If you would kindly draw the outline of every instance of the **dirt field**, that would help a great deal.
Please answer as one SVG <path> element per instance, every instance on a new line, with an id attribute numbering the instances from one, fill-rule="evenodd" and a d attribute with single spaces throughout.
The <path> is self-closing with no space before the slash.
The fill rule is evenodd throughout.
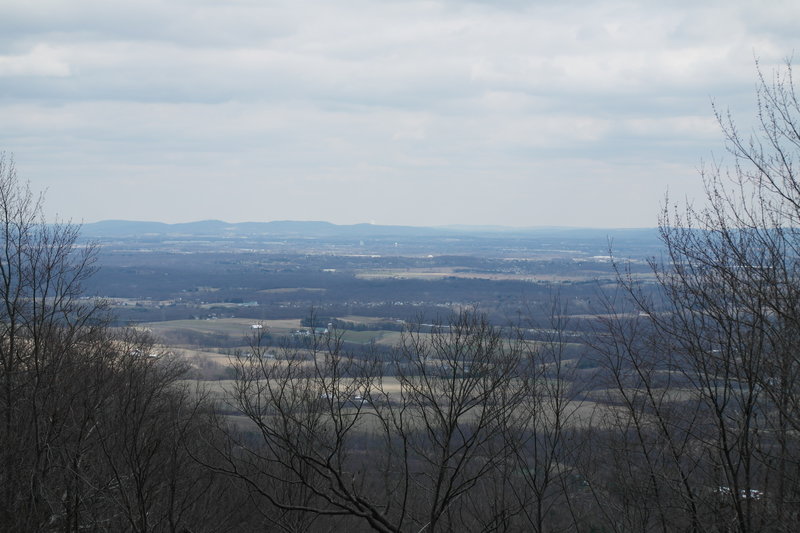
<path id="1" fill-rule="evenodd" d="M 279 334 L 287 334 L 294 330 L 302 328 L 299 319 L 273 320 L 262 321 L 245 318 L 228 318 L 222 319 L 180 320 L 145 323 L 141 325 L 156 334 L 173 329 L 181 329 L 205 333 L 222 333 L 232 335 L 240 335 L 244 338 L 249 336 L 254 332 L 253 325 L 260 325 L 270 333 Z"/>

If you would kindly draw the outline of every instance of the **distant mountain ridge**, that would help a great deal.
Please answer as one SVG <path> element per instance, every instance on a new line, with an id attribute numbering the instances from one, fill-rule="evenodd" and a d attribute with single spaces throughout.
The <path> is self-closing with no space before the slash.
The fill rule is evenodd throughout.
<path id="1" fill-rule="evenodd" d="M 307 238 L 326 237 L 357 238 L 402 236 L 435 237 L 461 237 L 468 236 L 493 238 L 546 237 L 554 238 L 585 239 L 619 238 L 630 239 L 657 239 L 659 231 L 655 228 L 620 228 L 525 227 L 455 225 L 434 227 L 401 226 L 366 224 L 339 225 L 323 221 L 293 221 L 285 220 L 266 222 L 252 222 L 230 223 L 219 220 L 206 220 L 173 224 L 149 221 L 106 220 L 98 222 L 83 224 L 82 235 L 87 238 L 133 237 L 150 235 L 157 236 L 217 237 L 228 236 L 262 236 Z"/>

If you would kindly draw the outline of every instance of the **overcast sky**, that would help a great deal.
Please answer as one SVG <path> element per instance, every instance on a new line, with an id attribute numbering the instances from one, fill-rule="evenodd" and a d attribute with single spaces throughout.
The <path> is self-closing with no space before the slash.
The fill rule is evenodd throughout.
<path id="1" fill-rule="evenodd" d="M 697 169 L 703 159 L 725 154 L 710 102 L 727 107 L 747 126 L 754 112 L 755 57 L 767 73 L 794 53 L 800 2 L 600 1 L 329 1 L 3 0 L 0 4 L 0 149 L 14 154 L 19 176 L 47 193 L 48 214 L 88 222 L 111 218 L 176 222 L 216 218 L 228 221 L 323 220 L 344 224 L 363 222 L 416 225 L 475 224 L 628 227 L 654 226 L 663 197 L 702 199 Z"/>

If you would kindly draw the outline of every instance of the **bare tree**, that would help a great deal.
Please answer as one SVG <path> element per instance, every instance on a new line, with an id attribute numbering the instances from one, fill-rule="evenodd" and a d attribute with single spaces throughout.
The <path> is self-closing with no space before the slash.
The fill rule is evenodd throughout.
<path id="1" fill-rule="evenodd" d="M 104 390 L 101 403 L 88 411 L 88 424 L 94 434 L 89 451 L 93 466 L 82 471 L 86 482 L 103 490 L 96 500 L 103 529 L 144 532 L 151 531 L 177 531 L 188 528 L 193 531 L 223 531 L 227 518 L 219 513 L 224 504 L 225 480 L 217 478 L 192 458 L 205 455 L 200 443 L 213 437 L 205 411 L 205 392 L 189 383 L 178 381 L 186 375 L 187 364 L 169 352 L 157 346 L 148 334 L 138 330 L 124 329 L 113 337 L 114 359 L 104 373 Z"/>
<path id="2" fill-rule="evenodd" d="M 266 522 L 285 531 L 305 531 L 320 517 L 356 517 L 366 520 L 376 529 L 390 530 L 390 523 L 379 506 L 370 500 L 353 468 L 353 443 L 363 432 L 363 416 L 368 408 L 365 397 L 376 375 L 375 360 L 358 360 L 343 350 L 341 336 L 334 332 L 310 334 L 307 346 L 284 346 L 276 357 L 262 345 L 263 331 L 253 337 L 249 353 L 235 353 L 232 362 L 236 371 L 236 379 L 228 401 L 233 412 L 244 416 L 249 421 L 239 430 L 229 431 L 228 447 L 219 450 L 225 464 L 216 468 L 244 481 Z"/>
<path id="3" fill-rule="evenodd" d="M 396 445 L 394 456 L 399 459 L 403 477 L 399 479 L 396 494 L 415 498 L 414 504 L 404 507 L 401 519 L 410 521 L 414 528 L 430 531 L 469 527 L 464 510 L 488 510 L 490 515 L 482 517 L 483 527 L 496 527 L 495 523 L 509 512 L 507 506 L 468 505 L 470 492 L 499 468 L 504 469 L 509 464 L 512 454 L 503 436 L 525 396 L 524 382 L 518 378 L 525 346 L 515 338 L 507 339 L 498 328 L 492 327 L 484 317 L 473 311 L 463 311 L 445 324 L 435 325 L 429 334 L 418 324 L 404 333 L 393 361 L 394 374 L 400 388 L 396 393 L 382 383 L 373 396 L 377 414 L 382 422 L 386 447 Z"/>
<path id="4" fill-rule="evenodd" d="M 34 196 L 27 185 L 18 181 L 12 160 L 0 155 L 0 425 L 0 523 L 5 531 L 82 530 L 176 531 L 186 528 L 210 531 L 223 530 L 208 512 L 208 503 L 222 487 L 190 458 L 195 437 L 201 432 L 208 438 L 209 428 L 202 417 L 203 399 L 177 385 L 186 367 L 157 346 L 151 337 L 135 330 L 109 328 L 109 316 L 103 303 L 83 296 L 82 284 L 95 270 L 96 247 L 78 243 L 79 227 L 66 223 L 47 224 L 42 214 L 42 198 Z"/>
<path id="5" fill-rule="evenodd" d="M 41 209 L 41 197 L 35 197 L 28 187 L 18 181 L 13 160 L 0 154 L 0 307 L 0 375 L 2 423 L 0 450 L 3 465 L 0 481 L 3 490 L 0 521 L 21 529 L 36 529 L 59 513 L 61 504 L 68 506 L 49 490 L 51 478 L 62 475 L 68 465 L 58 464 L 58 457 L 53 451 L 67 428 L 72 425 L 73 407 L 69 402 L 74 391 L 60 389 L 64 379 L 75 378 L 74 355 L 82 345 L 91 345 L 104 325 L 103 305 L 91 300 L 81 300 L 81 284 L 94 271 L 95 249 L 91 246 L 77 246 L 78 228 L 70 224 L 46 224 Z"/>
<path id="6" fill-rule="evenodd" d="M 731 165 L 714 164 L 702 170 L 707 196 L 705 207 L 665 207 L 660 223 L 666 256 L 652 263 L 661 298 L 651 300 L 641 284 L 621 270 L 620 281 L 631 300 L 633 315 L 608 322 L 611 341 L 603 348 L 616 383 L 615 392 L 625 409 L 625 422 L 637 437 L 628 443 L 627 457 L 637 456 L 645 463 L 641 470 L 652 495 L 653 524 L 672 529 L 675 505 L 682 510 L 686 526 L 694 530 L 718 528 L 737 531 L 792 530 L 798 517 L 797 507 L 800 485 L 799 413 L 797 340 L 800 329 L 800 226 L 800 182 L 796 171 L 800 162 L 800 109 L 794 85 L 790 64 L 768 76 L 758 69 L 757 125 L 751 136 L 741 133 L 731 115 L 717 111 Z M 692 392 L 681 402 L 669 397 L 675 386 Z"/>
<path id="7" fill-rule="evenodd" d="M 385 358 L 377 352 L 356 355 L 345 350 L 340 333 L 311 334 L 307 347 L 286 347 L 274 358 L 255 340 L 249 353 L 234 356 L 237 377 L 230 399 L 233 409 L 248 418 L 239 431 L 232 431 L 229 446 L 221 451 L 228 463 L 219 469 L 242 480 L 260 502 L 266 520 L 287 531 L 324 529 L 318 518 L 327 516 L 325 524 L 362 524 L 378 531 L 435 531 L 462 528 L 495 530 L 509 515 L 510 505 L 519 514 L 519 502 L 510 496 L 503 505 L 477 504 L 472 495 L 484 492 L 498 470 L 510 468 L 514 460 L 504 428 L 512 423 L 525 396 L 525 381 L 518 378 L 524 350 L 518 339 L 509 339 L 477 313 L 465 310 L 446 323 L 429 326 L 419 324 L 406 330 L 391 357 Z"/>
<path id="8" fill-rule="evenodd" d="M 566 336 L 568 329 L 567 308 L 556 294 L 552 299 L 548 323 L 528 325 L 536 326 L 537 340 L 534 344 L 526 344 L 526 353 L 519 376 L 524 388 L 524 398 L 516 409 L 512 420 L 505 428 L 516 468 L 510 484 L 518 501 L 522 524 L 528 529 L 538 532 L 547 531 L 572 530 L 578 526 L 581 514 L 572 499 L 583 487 L 583 480 L 579 472 L 571 464 L 575 455 L 581 453 L 582 444 L 577 429 L 580 423 L 578 412 L 582 404 L 578 391 L 573 385 L 577 359 L 569 361 L 566 351 L 570 339 Z"/>

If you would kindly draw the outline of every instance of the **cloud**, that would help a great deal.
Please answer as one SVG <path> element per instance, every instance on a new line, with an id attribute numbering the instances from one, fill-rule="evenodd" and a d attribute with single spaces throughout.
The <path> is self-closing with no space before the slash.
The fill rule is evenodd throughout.
<path id="1" fill-rule="evenodd" d="M 19 171 L 64 203 L 52 208 L 75 218 L 152 218 L 161 220 L 311 218 L 353 223 L 373 218 L 380 223 L 468 223 L 652 225 L 666 186 L 680 195 L 698 193 L 695 166 L 720 141 L 710 108 L 711 96 L 746 117 L 752 112 L 755 56 L 767 72 L 792 53 L 794 4 L 761 6 L 751 2 L 541 2 L 312 0 L 300 2 L 154 0 L 109 2 L 79 0 L 71 3 L 10 1 L 0 22 L 0 111 L 4 118 L 0 147 L 16 152 Z"/>
<path id="2" fill-rule="evenodd" d="M 59 50 L 46 44 L 36 44 L 28 53 L 13 55 L 0 55 L 0 77 L 22 76 L 65 77 L 71 74 L 70 65 L 63 58 Z"/>

